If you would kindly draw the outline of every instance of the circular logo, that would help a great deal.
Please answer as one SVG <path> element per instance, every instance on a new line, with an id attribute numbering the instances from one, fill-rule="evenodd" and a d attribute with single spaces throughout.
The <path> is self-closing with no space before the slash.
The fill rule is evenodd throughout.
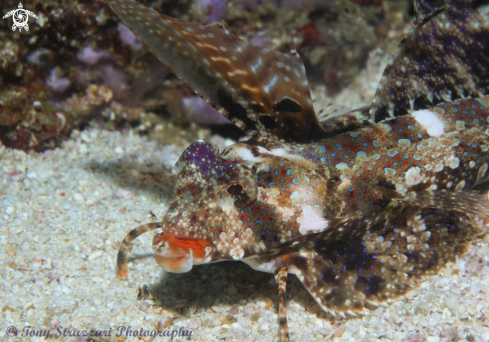
<path id="1" fill-rule="evenodd" d="M 14 326 L 10 326 L 6 328 L 6 332 L 9 337 L 16 336 L 18 332 L 16 327 Z"/>
<path id="2" fill-rule="evenodd" d="M 18 27 L 19 29 L 20 30 L 25 29 L 25 31 L 29 31 L 28 18 L 30 16 L 34 18 L 38 17 L 32 12 L 23 8 L 23 5 L 19 2 L 18 9 L 10 11 L 5 16 L 4 14 L 3 19 L 7 18 L 11 16 L 12 16 L 13 20 L 12 30 L 15 31 Z"/>
<path id="3" fill-rule="evenodd" d="M 28 20 L 28 15 L 26 10 L 24 9 L 16 9 L 13 15 L 13 20 L 15 25 L 20 28 L 24 27 L 27 24 Z"/>

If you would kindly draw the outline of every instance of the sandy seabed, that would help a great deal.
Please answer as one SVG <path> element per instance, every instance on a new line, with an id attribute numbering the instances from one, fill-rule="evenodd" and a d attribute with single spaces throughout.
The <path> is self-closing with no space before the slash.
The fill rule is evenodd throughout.
<path id="1" fill-rule="evenodd" d="M 27 325 L 36 330 L 50 329 L 51 335 L 84 329 L 112 330 L 112 336 L 95 339 L 99 341 L 151 340 L 151 337 L 126 337 L 129 325 L 132 330 L 178 330 L 192 332 L 191 340 L 212 341 L 275 341 L 277 337 L 277 289 L 272 276 L 254 271 L 242 263 L 230 262 L 196 267 L 188 274 L 163 274 L 151 256 L 151 234 L 142 235 L 134 244 L 133 252 L 138 258 L 129 263 L 129 280 L 123 281 L 115 277 L 115 260 L 119 243 L 130 230 L 143 223 L 160 220 L 169 204 L 175 178 L 167 162 L 177 158 L 178 149 L 161 146 L 136 135 L 95 130 L 75 132 L 62 148 L 38 154 L 18 151 L 3 148 L 0 156 L 0 260 L 2 264 L 0 298 L 2 328 L 0 338 L 5 341 L 36 341 L 36 338 L 20 337 Z M 441 275 L 429 278 L 404 299 L 377 309 L 365 317 L 336 320 L 322 312 L 295 277 L 290 277 L 288 289 L 288 319 L 293 341 L 326 341 L 335 336 L 342 341 L 408 340 L 413 341 L 489 341 L 489 241 L 488 237 L 472 245 L 469 253 L 448 267 Z M 137 301 L 138 288 L 147 283 L 155 294 L 154 300 Z M 8 337 L 6 329 L 9 325 L 18 328 L 18 337 Z M 66 341 L 86 341 L 84 337 L 65 337 L 59 339 Z M 126 327 L 123 336 L 116 337 L 119 325 Z M 158 337 L 158 341 L 171 338 Z"/>
<path id="2" fill-rule="evenodd" d="M 21 336 L 27 333 L 50 333 L 50 338 L 62 341 L 167 341 L 276 341 L 278 334 L 277 302 L 278 292 L 273 276 L 254 271 L 242 263 L 230 262 L 199 266 L 185 274 L 166 274 L 158 268 L 152 257 L 151 244 L 152 234 L 143 235 L 135 241 L 129 264 L 129 280 L 119 280 L 115 274 L 115 261 L 119 243 L 130 230 L 141 224 L 161 220 L 171 200 L 175 177 L 171 167 L 185 147 L 159 144 L 130 131 L 124 134 L 91 129 L 83 132 L 74 132 L 61 148 L 43 153 L 26 153 L 0 147 L 0 262 L 2 266 L 0 296 L 0 341 L 44 341 L 44 337 Z M 420 282 L 420 288 L 386 307 L 380 307 L 362 318 L 335 319 L 322 311 L 294 276 L 289 277 L 287 297 L 289 326 L 292 341 L 489 341 L 489 236 L 473 243 L 468 254 L 451 264 L 439 275 Z M 153 299 L 138 300 L 139 287 L 149 284 Z M 81 335 L 97 329 L 104 336 L 86 337 Z M 152 331 L 162 330 L 162 336 L 152 337 Z M 363 85 L 376 89 L 365 81 Z"/>

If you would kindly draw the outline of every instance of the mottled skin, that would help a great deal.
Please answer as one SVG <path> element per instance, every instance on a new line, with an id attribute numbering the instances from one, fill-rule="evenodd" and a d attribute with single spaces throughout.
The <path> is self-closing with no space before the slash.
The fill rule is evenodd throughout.
<path id="1" fill-rule="evenodd" d="M 257 270 L 274 273 L 279 285 L 280 340 L 288 340 L 285 303 L 287 273 L 295 274 L 323 309 L 333 314 L 364 312 L 368 305 L 376 306 L 403 295 L 416 286 L 414 280 L 438 273 L 445 264 L 464 252 L 471 240 L 484 234 L 489 208 L 486 196 L 474 189 L 487 180 L 489 160 L 489 99 L 484 76 L 463 74 L 468 70 L 489 70 L 488 60 L 481 57 L 488 49 L 486 36 L 489 32 L 479 14 L 464 2 L 453 2 L 452 6 L 435 10 L 423 2 L 417 3 L 418 28 L 403 41 L 400 53 L 387 68 L 372 106 L 323 122 L 318 122 L 313 111 L 304 71 L 296 56 L 289 56 L 252 46 L 229 34 L 220 26 L 207 27 L 186 23 L 160 15 L 130 0 L 115 0 L 108 3 L 126 23 L 178 76 L 207 101 L 251 136 L 250 140 L 230 146 L 220 153 L 213 143 L 198 140 L 184 152 L 177 163 L 179 172 L 173 201 L 162 222 L 143 225 L 130 232 L 123 242 L 118 255 L 118 276 L 127 276 L 127 250 L 135 237 L 150 230 L 163 229 L 153 239 L 156 262 L 169 272 L 187 272 L 195 265 L 225 260 L 241 260 Z M 458 38 L 462 31 L 473 44 L 459 44 L 455 56 L 471 51 L 470 68 L 462 68 L 455 58 L 441 58 L 437 36 Z M 477 98 L 464 98 L 468 86 Z M 449 101 L 440 101 L 456 85 Z M 446 22 L 455 23 L 452 30 L 446 28 Z M 412 40 L 424 37 L 425 45 Z M 469 27 L 467 21 L 480 23 Z M 445 74 L 437 76 L 436 67 Z"/>

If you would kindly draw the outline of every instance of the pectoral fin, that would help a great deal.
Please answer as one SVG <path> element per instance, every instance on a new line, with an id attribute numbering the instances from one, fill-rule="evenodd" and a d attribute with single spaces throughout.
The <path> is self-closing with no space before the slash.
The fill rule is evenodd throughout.
<path id="1" fill-rule="evenodd" d="M 295 274 L 323 309 L 332 314 L 346 314 L 355 315 L 363 312 L 368 305 L 377 306 L 402 296 L 417 286 L 415 280 L 437 274 L 446 264 L 465 252 L 470 241 L 482 233 L 481 222 L 472 214 L 451 211 L 435 208 L 422 208 L 408 204 L 401 203 L 387 209 L 380 215 L 370 220 L 358 219 L 348 221 L 334 229 L 305 238 L 299 245 L 313 247 L 290 253 L 284 261 L 290 272 Z"/>

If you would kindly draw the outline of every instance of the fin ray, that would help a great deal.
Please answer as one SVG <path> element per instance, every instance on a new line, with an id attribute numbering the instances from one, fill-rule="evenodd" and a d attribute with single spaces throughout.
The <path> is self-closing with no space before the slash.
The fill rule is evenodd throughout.
<path id="1" fill-rule="evenodd" d="M 222 25 L 205 26 L 177 20 L 151 10 L 132 0 L 109 0 L 108 4 L 123 21 L 150 49 L 167 66 L 189 87 L 237 126 L 253 137 L 276 138 L 292 142 L 313 142 L 328 136 L 318 121 L 314 111 L 304 66 L 296 53 L 290 55 L 255 46 L 230 34 Z"/>
<path id="2" fill-rule="evenodd" d="M 433 9 L 426 0 L 415 1 L 417 27 L 401 42 L 399 52 L 388 65 L 385 70 L 370 109 L 371 120 L 379 122 L 387 118 L 403 115 L 410 111 L 424 109 L 440 103 L 470 97 L 479 97 L 489 94 L 489 60 L 486 49 L 489 44 L 489 22 L 470 2 L 461 0 L 452 0 L 446 5 L 437 9 Z"/>
<path id="3" fill-rule="evenodd" d="M 386 209 L 381 215 L 366 220 L 365 218 L 346 221 L 334 229 L 305 238 L 300 245 L 313 245 L 312 250 L 292 252 L 285 260 L 289 262 L 288 268 L 293 271 L 315 299 L 327 312 L 345 312 L 362 313 L 365 309 L 365 304 L 380 306 L 407 293 L 417 287 L 415 280 L 438 274 L 448 262 L 455 260 L 456 256 L 464 254 L 471 240 L 482 234 L 481 223 L 471 214 L 435 208 L 421 208 L 410 204 L 400 203 Z"/>

